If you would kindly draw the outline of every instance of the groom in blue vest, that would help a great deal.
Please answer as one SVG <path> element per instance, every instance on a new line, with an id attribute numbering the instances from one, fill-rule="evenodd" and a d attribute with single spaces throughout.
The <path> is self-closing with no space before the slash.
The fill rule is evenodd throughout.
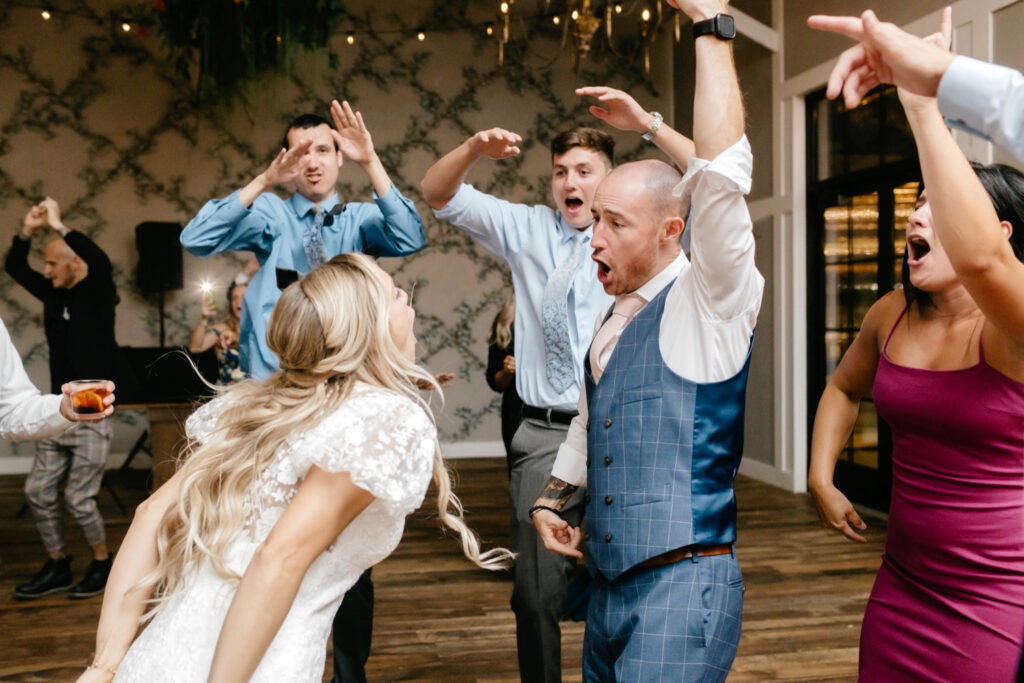
<path id="1" fill-rule="evenodd" d="M 585 362 L 585 393 L 547 483 L 530 514 L 549 551 L 582 558 L 580 545 L 585 542 L 594 578 L 584 638 L 583 671 L 585 681 L 725 681 L 739 642 L 743 586 L 733 544 L 736 539 L 736 506 L 732 483 L 742 455 L 745 392 L 752 339 L 765 281 L 755 268 L 752 223 L 743 197 L 750 190 L 752 161 L 730 41 L 735 34 L 724 0 L 672 0 L 694 23 L 696 63 L 694 114 L 694 157 L 672 159 L 687 175 L 660 161 L 648 160 L 622 165 L 608 175 L 595 192 L 593 246 L 599 281 L 617 301 L 601 322 Z M 586 485 L 585 533 L 561 519 L 561 509 L 577 488 Z M 588 92 L 609 108 L 596 114 L 615 126 L 623 101 L 606 88 Z M 689 260 L 679 245 L 688 214 L 691 228 Z"/>

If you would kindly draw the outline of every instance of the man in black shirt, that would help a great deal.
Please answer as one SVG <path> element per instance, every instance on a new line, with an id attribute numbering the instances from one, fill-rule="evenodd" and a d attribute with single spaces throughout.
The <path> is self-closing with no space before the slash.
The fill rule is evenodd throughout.
<path id="1" fill-rule="evenodd" d="M 43 315 L 47 339 L 52 391 L 59 394 L 61 385 L 75 379 L 114 379 L 117 348 L 114 335 L 114 308 L 119 301 L 108 256 L 84 234 L 64 227 L 57 202 L 49 197 L 26 213 L 21 232 L 15 236 L 4 266 L 8 274 L 44 304 Z M 50 558 L 33 579 L 15 588 L 15 598 L 29 599 L 68 589 L 70 598 L 83 598 L 102 593 L 112 564 L 106 544 L 104 524 L 96 503 L 112 434 L 111 421 L 81 423 L 57 438 L 38 442 L 35 460 L 25 486 L 25 494 Z M 82 529 L 94 557 L 78 585 L 73 580 L 57 507 L 58 485 L 66 472 L 65 501 L 68 511 Z M 34 232 L 48 226 L 62 235 L 45 245 L 45 267 L 42 275 L 28 266 L 28 254 Z"/>

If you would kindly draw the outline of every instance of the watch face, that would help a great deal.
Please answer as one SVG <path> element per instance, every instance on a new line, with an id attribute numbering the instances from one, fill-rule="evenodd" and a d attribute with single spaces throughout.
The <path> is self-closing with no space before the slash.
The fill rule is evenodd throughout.
<path id="1" fill-rule="evenodd" d="M 727 39 L 732 39 L 736 37 L 736 32 L 734 19 L 732 16 L 725 14 L 719 14 L 717 17 L 717 29 L 716 33 L 720 38 Z"/>

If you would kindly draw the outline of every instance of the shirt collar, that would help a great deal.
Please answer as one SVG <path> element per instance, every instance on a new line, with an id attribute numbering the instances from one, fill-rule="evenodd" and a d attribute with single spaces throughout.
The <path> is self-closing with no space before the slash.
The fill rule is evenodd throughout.
<path id="1" fill-rule="evenodd" d="M 584 243 L 589 242 L 592 236 L 592 224 L 584 230 L 578 230 L 567 223 L 560 212 L 556 212 L 556 224 L 559 228 L 562 244 L 572 241 L 582 235 Z"/>
<path id="2" fill-rule="evenodd" d="M 679 276 L 684 267 L 689 263 L 687 257 L 681 251 L 675 260 L 632 293 L 643 298 L 646 302 L 650 302 L 655 297 L 674 279 Z"/>
<path id="3" fill-rule="evenodd" d="M 297 192 L 292 195 L 289 201 L 297 217 L 301 219 L 307 215 L 317 204 L 311 201 Z M 327 199 L 318 205 L 328 211 L 338 204 L 338 196 L 336 191 Z"/>

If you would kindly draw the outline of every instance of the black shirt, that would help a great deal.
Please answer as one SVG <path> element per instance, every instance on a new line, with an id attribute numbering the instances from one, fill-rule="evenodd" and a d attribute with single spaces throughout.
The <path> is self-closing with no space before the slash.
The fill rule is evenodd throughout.
<path id="1" fill-rule="evenodd" d="M 65 243 L 88 265 L 88 276 L 70 289 L 56 288 L 49 279 L 30 267 L 28 261 L 30 241 L 16 233 L 5 263 L 5 270 L 10 276 L 44 304 L 44 326 L 49 349 L 51 392 L 59 394 L 63 383 L 77 379 L 111 379 L 117 382 L 117 348 L 114 331 L 115 309 L 119 299 L 113 279 L 111 262 L 103 250 L 82 233 L 72 230 L 64 237 Z"/>

